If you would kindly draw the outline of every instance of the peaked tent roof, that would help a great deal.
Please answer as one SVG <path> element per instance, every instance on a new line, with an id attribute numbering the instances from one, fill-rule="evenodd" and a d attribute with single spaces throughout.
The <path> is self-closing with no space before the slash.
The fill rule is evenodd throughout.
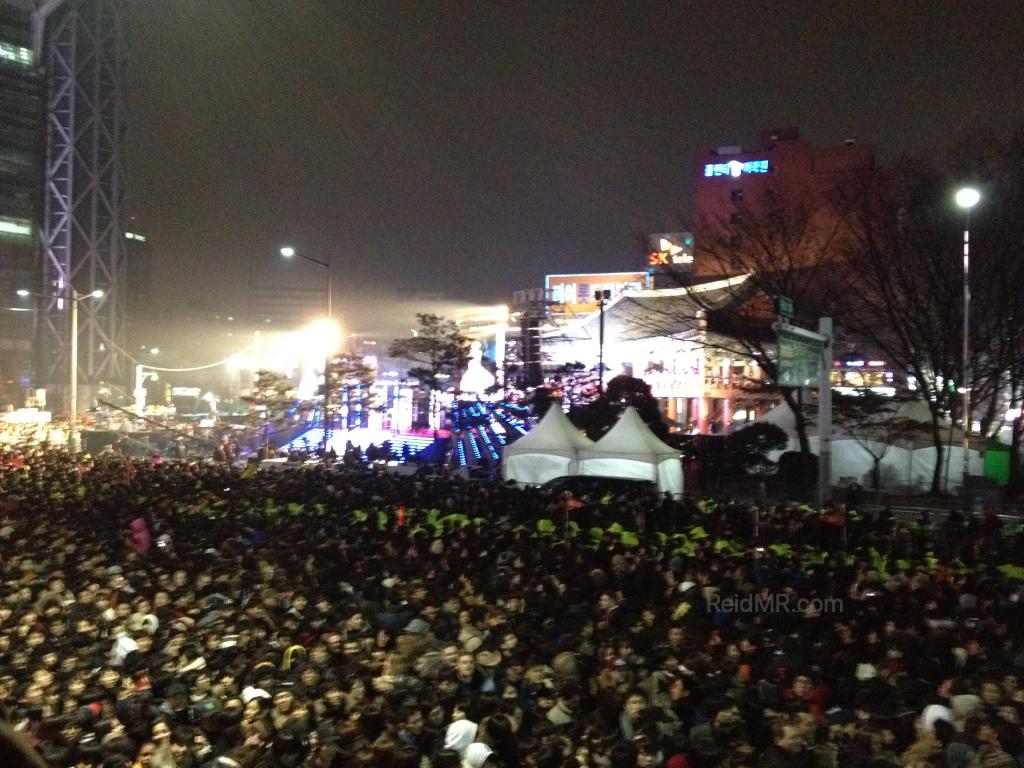
<path id="1" fill-rule="evenodd" d="M 660 492 L 669 493 L 677 497 L 683 493 L 684 481 L 679 451 L 666 444 L 654 435 L 634 407 L 627 407 L 613 428 L 591 448 L 580 451 L 580 468 L 583 475 L 590 475 L 637 478 L 655 481 Z"/>
<path id="2" fill-rule="evenodd" d="M 537 452 L 559 452 L 564 451 L 573 453 L 581 449 L 588 449 L 594 446 L 593 442 L 580 432 L 569 420 L 558 403 L 553 403 L 539 423 L 525 435 L 504 449 L 506 454 Z"/>
<path id="3" fill-rule="evenodd" d="M 654 455 L 658 456 L 679 457 L 679 451 L 666 444 L 652 432 L 634 407 L 628 406 L 616 423 L 593 447 L 592 451 L 608 454 L 646 456 Z"/>

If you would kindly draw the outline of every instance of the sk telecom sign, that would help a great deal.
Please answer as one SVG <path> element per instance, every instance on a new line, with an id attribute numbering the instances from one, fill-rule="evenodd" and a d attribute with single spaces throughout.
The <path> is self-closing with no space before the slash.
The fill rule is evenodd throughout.
<path id="1" fill-rule="evenodd" d="M 652 237 L 652 243 L 657 248 L 648 255 L 648 267 L 676 267 L 693 265 L 693 237 L 687 233 L 676 236 L 662 236 L 655 243 Z"/>

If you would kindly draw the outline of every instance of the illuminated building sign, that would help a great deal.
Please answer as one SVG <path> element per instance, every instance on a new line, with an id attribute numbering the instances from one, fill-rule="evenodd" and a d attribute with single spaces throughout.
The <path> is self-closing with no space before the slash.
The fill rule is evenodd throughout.
<path id="1" fill-rule="evenodd" d="M 726 163 L 717 163 L 705 164 L 704 169 L 704 177 L 710 177 L 727 176 L 734 177 L 738 177 L 744 174 L 761 174 L 769 172 L 769 160 L 758 160 L 743 162 L 734 160 Z"/>
<path id="2" fill-rule="evenodd" d="M 609 290 L 613 298 L 625 290 L 639 290 L 647 287 L 647 273 L 638 273 L 606 273 L 590 274 L 548 275 L 545 280 L 545 292 L 552 312 L 570 312 L 576 314 L 585 314 L 596 311 L 598 306 L 594 298 L 595 290 Z"/>
<path id="3" fill-rule="evenodd" d="M 693 237 L 688 233 L 679 233 L 657 237 L 651 237 L 650 242 L 654 249 L 648 256 L 648 267 L 663 267 L 668 268 L 672 267 L 691 266 L 693 262 Z"/>

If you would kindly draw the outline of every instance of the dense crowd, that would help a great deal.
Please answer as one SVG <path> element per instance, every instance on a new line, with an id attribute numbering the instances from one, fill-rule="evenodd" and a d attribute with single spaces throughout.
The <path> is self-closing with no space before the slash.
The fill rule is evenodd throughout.
<path id="1" fill-rule="evenodd" d="M 910 521 L 779 501 L 761 508 L 736 500 L 556 496 L 508 485 L 315 466 L 268 473 L 254 467 L 9 451 L 0 458 L 0 715 L 48 764 L 59 768 L 446 767 L 723 768 L 728 766 L 949 767 L 1023 765 L 1022 536 L 993 515 Z"/>

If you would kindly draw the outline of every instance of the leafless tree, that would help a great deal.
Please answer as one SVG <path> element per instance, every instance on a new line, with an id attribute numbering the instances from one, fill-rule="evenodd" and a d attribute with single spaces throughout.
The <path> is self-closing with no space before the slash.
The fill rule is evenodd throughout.
<path id="1" fill-rule="evenodd" d="M 686 289 L 686 296 L 665 310 L 652 309 L 637 323 L 649 332 L 684 337 L 737 358 L 752 360 L 765 372 L 769 389 L 777 389 L 795 417 L 795 426 L 801 451 L 809 454 L 808 425 L 799 390 L 774 384 L 779 380 L 773 302 L 775 296 L 790 297 L 796 309 L 795 321 L 815 326 L 818 318 L 832 314 L 842 293 L 848 290 L 849 275 L 840 257 L 848 250 L 848 218 L 837 213 L 838 198 L 833 189 L 809 189 L 780 182 L 738 202 L 730 215 L 696 219 L 694 226 L 696 246 L 695 276 L 677 270 L 671 274 L 681 284 L 698 280 L 702 288 Z"/>
<path id="2" fill-rule="evenodd" d="M 871 487 L 878 490 L 881 478 L 881 464 L 892 447 L 901 442 L 914 439 L 920 435 L 920 422 L 900 414 L 901 407 L 910 399 L 905 395 L 895 397 L 887 397 L 867 390 L 856 395 L 833 395 L 833 420 L 840 433 L 847 435 L 872 458 Z"/>
<path id="3" fill-rule="evenodd" d="M 843 295 L 841 320 L 846 329 L 882 351 L 899 372 L 913 381 L 932 416 L 932 441 L 937 453 L 931 491 L 939 490 L 946 441 L 939 422 L 948 416 L 969 426 L 980 411 L 983 435 L 991 434 L 1001 424 L 1000 411 L 1007 402 L 1020 402 L 1024 378 L 1024 337 L 1018 323 L 1024 316 L 1024 225 L 1022 221 L 1022 144 L 1020 134 L 1008 144 L 991 138 L 955 149 L 939 160 L 903 159 L 892 174 L 878 173 L 843 204 L 855 239 L 846 259 L 857 278 L 857 289 Z M 982 187 L 985 203 L 975 213 L 971 223 L 971 337 L 969 345 L 974 414 L 963 414 L 958 389 L 963 383 L 963 280 L 962 237 L 964 213 L 954 208 L 953 192 L 966 181 L 976 181 Z M 1020 424 L 1016 424 L 1014 470 L 1019 473 Z"/>

